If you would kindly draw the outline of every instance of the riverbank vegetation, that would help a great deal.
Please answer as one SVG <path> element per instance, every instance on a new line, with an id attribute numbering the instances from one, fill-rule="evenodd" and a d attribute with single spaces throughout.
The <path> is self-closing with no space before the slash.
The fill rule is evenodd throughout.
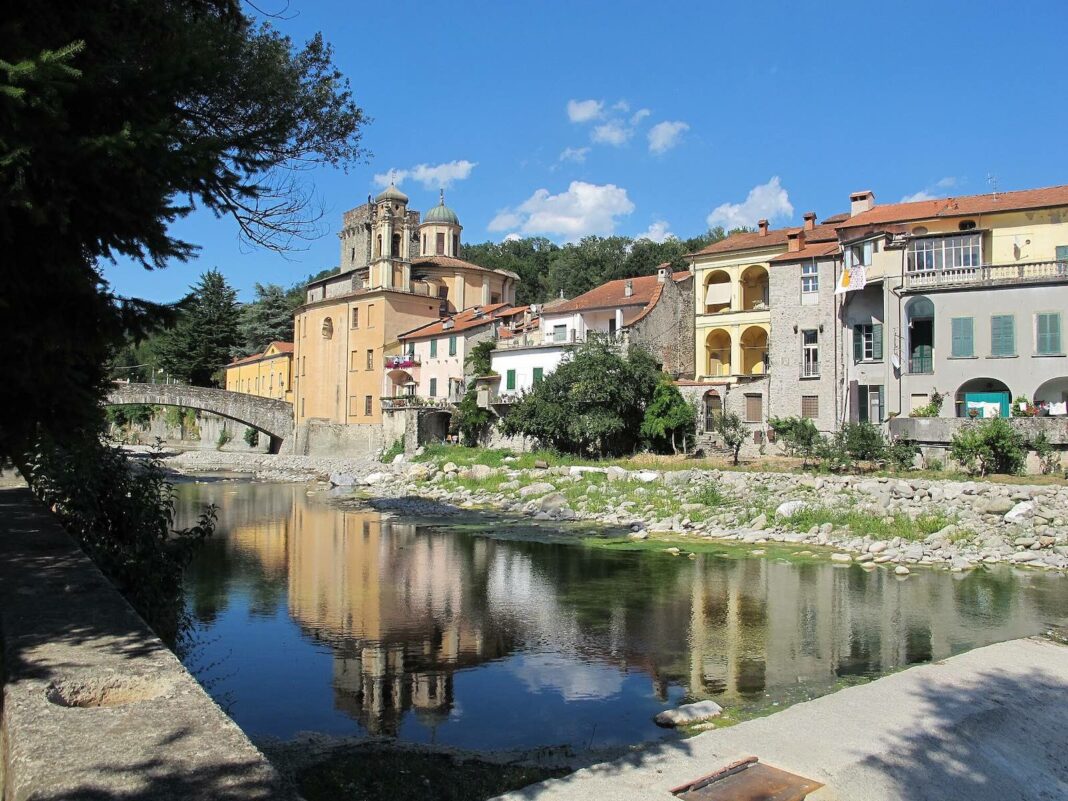
<path id="1" fill-rule="evenodd" d="M 44 4 L 15 0 L 0 27 L 0 185 L 0 249 L 4 254 L 4 293 L 0 303 L 0 336 L 6 344 L 9 407 L 0 430 L 0 463 L 13 463 L 154 628 L 165 637 L 176 630 L 178 575 L 186 550 L 211 531 L 210 512 L 189 532 L 172 532 L 173 499 L 158 464 L 133 462 L 106 443 L 103 405 L 112 359 L 118 351 L 175 322 L 177 309 L 115 294 L 101 275 L 99 260 L 125 258 L 150 270 L 191 259 L 197 246 L 174 236 L 175 224 L 197 207 L 230 219 L 246 243 L 283 251 L 316 234 L 321 211 L 300 174 L 317 163 L 343 167 L 363 159 L 361 135 L 365 119 L 320 35 L 299 47 L 270 25 L 255 23 L 236 0 L 209 0 L 194 4 L 157 0 L 121 0 L 108 4 Z"/>

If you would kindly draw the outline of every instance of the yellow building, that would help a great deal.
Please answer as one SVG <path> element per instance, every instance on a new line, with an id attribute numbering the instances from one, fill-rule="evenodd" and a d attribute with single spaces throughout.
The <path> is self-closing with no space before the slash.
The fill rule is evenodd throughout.
<path id="1" fill-rule="evenodd" d="M 264 352 L 233 361 L 225 367 L 226 377 L 225 388 L 230 391 L 249 394 L 292 402 L 293 396 L 292 388 L 294 343 L 289 342 L 273 341 Z"/>
<path id="2" fill-rule="evenodd" d="M 298 426 L 312 419 L 344 424 L 381 424 L 384 401 L 404 393 L 403 382 L 419 382 L 418 363 L 402 371 L 388 370 L 387 357 L 402 355 L 398 335 L 476 305 L 514 302 L 518 276 L 508 271 L 487 269 L 459 259 L 461 227 L 455 213 L 444 204 L 444 197 L 419 223 L 419 213 L 408 209 L 408 197 L 391 185 L 372 201 L 345 213 L 341 232 L 341 268 L 338 273 L 307 285 L 306 303 L 295 314 L 295 413 Z"/>

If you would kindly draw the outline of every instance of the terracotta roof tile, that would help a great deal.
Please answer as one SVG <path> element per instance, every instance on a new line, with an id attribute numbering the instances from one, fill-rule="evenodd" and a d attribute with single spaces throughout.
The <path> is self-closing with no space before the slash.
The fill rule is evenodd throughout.
<path id="1" fill-rule="evenodd" d="M 456 258 L 443 255 L 430 255 L 426 256 L 415 257 L 412 261 L 412 266 L 416 267 L 421 264 L 428 264 L 436 266 L 456 269 L 459 268 L 501 273 L 518 278 L 518 275 L 507 270 L 495 270 Z"/>
<path id="2" fill-rule="evenodd" d="M 238 366 L 257 362 L 269 358 L 277 358 L 286 355 L 292 354 L 294 350 L 294 343 L 290 342 L 272 341 L 263 352 L 240 358 L 235 359 L 226 365 L 227 368 L 234 366 Z M 265 356 L 266 352 L 273 346 L 280 352 L 269 356 Z"/>
<path id="3" fill-rule="evenodd" d="M 499 304 L 472 307 L 449 317 L 443 318 L 399 335 L 398 340 L 413 339 L 454 334 L 491 324 L 498 319 L 499 313 L 503 310 L 512 308 L 507 304 Z M 444 324 L 451 320 L 454 324 L 450 327 L 445 329 Z M 476 308 L 481 312 L 476 317 Z"/>
<path id="4" fill-rule="evenodd" d="M 690 255 L 709 255 L 785 245 L 787 241 L 787 233 L 794 228 L 786 228 L 769 230 L 764 236 L 759 232 L 753 232 L 735 233 Z"/>
<path id="5" fill-rule="evenodd" d="M 838 252 L 839 246 L 837 239 L 833 241 L 821 242 L 806 242 L 806 246 L 799 251 L 782 253 L 768 260 L 771 263 L 777 263 L 798 261 L 810 258 L 823 257 Z"/>
<path id="6" fill-rule="evenodd" d="M 891 223 L 950 217 L 968 216 L 990 213 L 1060 206 L 1068 206 L 1068 184 L 1044 188 L 977 195 L 881 205 L 876 205 L 870 210 L 854 216 L 837 226 L 839 230 Z"/>
<path id="7" fill-rule="evenodd" d="M 619 279 L 607 282 L 567 302 L 554 306 L 551 310 L 552 314 L 562 314 L 579 311 L 608 308 L 631 307 L 644 307 L 653 300 L 654 296 L 659 297 L 661 287 L 656 274 L 625 279 Z M 687 279 L 691 275 L 689 271 L 681 271 L 672 274 L 672 279 L 677 282 Z M 625 291 L 626 281 L 632 282 L 633 293 L 628 297 Z M 545 312 L 551 311 L 543 307 Z"/>

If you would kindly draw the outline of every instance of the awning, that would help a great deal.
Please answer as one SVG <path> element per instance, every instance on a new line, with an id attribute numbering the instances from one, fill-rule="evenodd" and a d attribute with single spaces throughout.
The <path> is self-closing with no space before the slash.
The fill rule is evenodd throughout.
<path id="1" fill-rule="evenodd" d="M 729 305 L 731 301 L 731 286 L 730 282 L 722 282 L 720 283 L 712 283 L 708 285 L 705 301 L 705 305 L 718 305 L 725 304 Z"/>

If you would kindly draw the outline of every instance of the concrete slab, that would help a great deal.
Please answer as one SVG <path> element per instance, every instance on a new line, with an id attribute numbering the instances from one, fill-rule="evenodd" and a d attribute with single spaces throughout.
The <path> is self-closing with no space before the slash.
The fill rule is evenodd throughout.
<path id="1" fill-rule="evenodd" d="M 294 791 L 143 622 L 27 488 L 0 489 L 0 670 L 4 682 L 0 699 L 0 797 L 8 801 L 149 801 L 297 799 Z"/>
<path id="2" fill-rule="evenodd" d="M 1038 638 L 991 645 L 938 663 L 918 667 L 786 709 L 774 715 L 679 742 L 658 745 L 614 762 L 603 764 L 499 797 L 499 801 L 635 801 L 675 801 L 667 790 L 752 754 L 779 768 L 821 781 L 827 786 L 808 796 L 811 801 L 1033 801 L 1068 798 L 1068 647 Z"/>

